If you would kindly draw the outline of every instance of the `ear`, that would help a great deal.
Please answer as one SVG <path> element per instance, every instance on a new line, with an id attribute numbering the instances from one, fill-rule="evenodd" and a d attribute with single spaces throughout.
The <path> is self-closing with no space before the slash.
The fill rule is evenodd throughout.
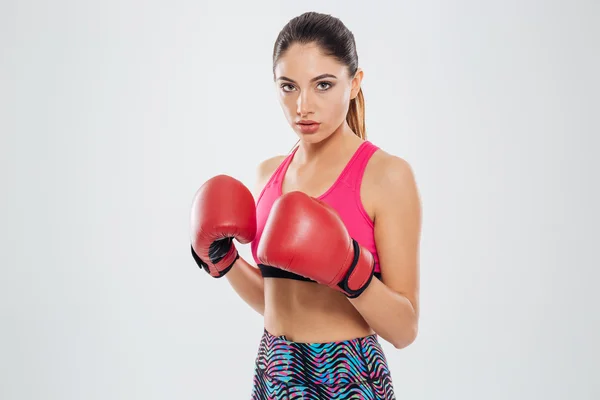
<path id="1" fill-rule="evenodd" d="M 352 87 L 351 92 L 350 99 L 355 99 L 358 94 L 361 87 L 361 85 L 364 74 L 363 70 L 360 68 L 358 68 L 356 73 L 352 79 L 352 83 L 351 81 Z"/>

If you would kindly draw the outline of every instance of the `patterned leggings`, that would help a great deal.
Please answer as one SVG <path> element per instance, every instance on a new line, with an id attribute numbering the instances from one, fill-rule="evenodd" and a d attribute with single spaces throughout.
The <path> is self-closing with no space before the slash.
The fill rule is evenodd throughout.
<path id="1" fill-rule="evenodd" d="M 271 400 L 356 399 L 360 400 L 373 399 L 391 400 L 395 398 L 391 377 L 384 354 L 376 335 L 339 342 L 321 343 L 298 343 L 289 341 L 283 336 L 274 336 L 265 330 L 260 344 L 256 362 L 252 400 Z"/>

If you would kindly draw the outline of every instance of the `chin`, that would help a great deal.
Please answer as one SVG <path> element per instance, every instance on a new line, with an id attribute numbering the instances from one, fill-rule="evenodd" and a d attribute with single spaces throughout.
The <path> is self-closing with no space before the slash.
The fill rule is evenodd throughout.
<path id="1" fill-rule="evenodd" d="M 326 139 L 330 136 L 328 133 L 322 132 L 320 130 L 314 133 L 308 134 L 300 132 L 296 130 L 297 131 L 295 131 L 301 141 L 307 143 L 311 144 L 315 144 L 320 142 Z"/>
<path id="2" fill-rule="evenodd" d="M 325 138 L 320 135 L 314 134 L 309 135 L 303 134 L 299 134 L 299 138 L 302 142 L 311 144 L 315 144 L 320 142 L 324 140 Z"/>

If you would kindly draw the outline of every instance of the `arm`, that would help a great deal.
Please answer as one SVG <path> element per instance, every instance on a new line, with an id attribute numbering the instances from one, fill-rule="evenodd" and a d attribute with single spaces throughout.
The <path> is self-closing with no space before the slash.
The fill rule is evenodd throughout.
<path id="1" fill-rule="evenodd" d="M 225 275 L 234 290 L 248 305 L 261 315 L 264 315 L 264 280 L 261 275 L 259 270 L 248 263 L 240 256 L 234 264 L 234 267 Z"/>
<path id="2" fill-rule="evenodd" d="M 419 248 L 421 225 L 421 208 L 419 196 L 412 170 L 406 161 L 391 156 L 382 166 L 377 184 L 375 210 L 375 237 L 382 274 L 383 282 L 375 278 L 359 298 L 349 300 L 377 334 L 400 349 L 410 345 L 416 338 L 418 330 L 419 308 Z"/>
<path id="3" fill-rule="evenodd" d="M 240 256 L 235 263 L 233 268 L 225 275 L 235 292 L 252 308 L 261 315 L 264 315 L 265 302 L 264 299 L 264 279 L 258 269 L 249 263 Z M 256 172 L 256 179 L 253 192 L 256 202 L 260 193 L 266 184 L 268 180 L 283 158 L 282 156 L 278 156 L 266 160 L 260 163 Z"/>

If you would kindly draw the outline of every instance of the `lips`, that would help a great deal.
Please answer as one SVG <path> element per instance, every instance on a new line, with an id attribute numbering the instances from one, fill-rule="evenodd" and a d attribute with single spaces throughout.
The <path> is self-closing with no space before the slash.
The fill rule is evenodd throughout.
<path id="1" fill-rule="evenodd" d="M 320 126 L 320 124 L 315 121 L 305 120 L 301 121 L 300 120 L 297 124 L 301 132 L 307 134 L 313 133 L 317 132 Z"/>

